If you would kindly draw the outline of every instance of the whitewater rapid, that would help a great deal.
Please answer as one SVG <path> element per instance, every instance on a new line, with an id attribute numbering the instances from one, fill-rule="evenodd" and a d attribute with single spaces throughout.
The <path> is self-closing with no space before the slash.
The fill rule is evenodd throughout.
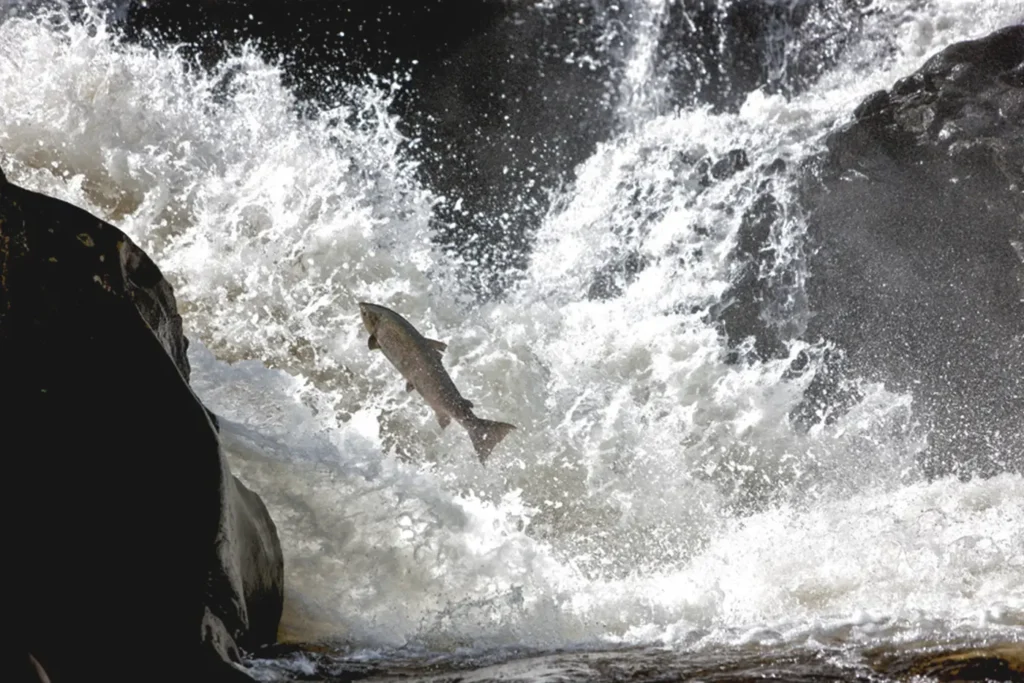
<path id="1" fill-rule="evenodd" d="M 865 384 L 863 401 L 836 422 L 801 433 L 786 420 L 811 376 L 788 378 L 789 362 L 803 350 L 816 362 L 826 345 L 793 344 L 788 360 L 729 363 L 725 340 L 701 315 L 731 284 L 730 250 L 764 164 L 804 159 L 871 91 L 888 87 L 942 47 L 1024 18 L 1015 2 L 941 0 L 919 3 L 880 2 L 859 43 L 808 91 L 791 99 L 752 93 L 737 114 L 712 114 L 704 109 L 664 112 L 649 99 L 622 113 L 629 125 L 576 170 L 576 183 L 558 195 L 537 233 L 529 268 L 505 297 L 481 306 L 461 282 L 451 258 L 432 244 L 429 220 L 436 197 L 420 183 L 388 107 L 389 89 L 349 88 L 351 104 L 302 118 L 277 69 L 246 49 L 207 76 L 189 69 L 183 59 L 119 44 L 100 17 L 84 25 L 53 26 L 40 19 L 11 19 L 0 25 L 0 162 L 11 181 L 74 203 L 119 226 L 153 257 L 175 288 L 189 338 L 195 392 L 220 416 L 232 469 L 266 500 L 284 543 L 289 607 L 285 632 L 300 640 L 322 636 L 356 648 L 559 647 L 596 642 L 700 644 L 920 638 L 940 634 L 992 634 L 1019 639 L 1024 628 L 1024 479 L 1011 473 L 976 481 L 924 480 L 913 459 L 923 444 L 909 397 Z M 479 414 L 518 425 L 482 468 L 462 430 L 439 428 L 433 415 L 380 354 L 369 353 L 356 302 L 373 301 L 400 311 L 427 336 L 448 342 L 445 366 Z M 586 298 L 591 276 L 631 248 L 653 263 L 607 300 Z M 700 194 L 693 159 L 720 156 L 743 148 L 751 165 Z M 773 240 L 787 259 L 799 261 L 803 219 L 795 202 L 785 204 L 788 220 Z M 625 86 L 641 91 L 652 41 L 638 40 Z M 779 313 L 798 323 L 806 314 L 797 282 L 792 307 Z M 787 198 L 790 176 L 771 179 L 776 196 Z"/>

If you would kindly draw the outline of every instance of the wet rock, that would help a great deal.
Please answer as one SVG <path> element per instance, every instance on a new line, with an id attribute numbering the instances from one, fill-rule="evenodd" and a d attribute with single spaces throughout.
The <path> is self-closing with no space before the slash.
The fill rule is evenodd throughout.
<path id="1" fill-rule="evenodd" d="M 825 337 L 837 341 L 848 355 L 849 370 L 914 395 L 915 411 L 932 431 L 926 466 L 935 475 L 954 471 L 964 476 L 1024 470 L 1024 292 L 1021 287 L 1022 262 L 1013 245 L 1024 238 L 1024 25 L 1007 27 L 981 39 L 954 44 L 928 60 L 919 71 L 865 100 L 855 111 L 854 120 L 829 136 L 826 153 L 806 179 L 802 201 L 809 212 L 810 274 L 807 290 L 813 313 L 806 332 L 809 338 Z"/>
<path id="2" fill-rule="evenodd" d="M 412 60 L 432 61 L 458 50 L 459 46 L 507 14 L 512 6 L 527 4 L 516 0 L 432 0 L 416 3 L 368 0 L 132 0 L 127 10 L 123 28 L 132 40 L 159 39 L 183 40 L 189 44 L 189 50 L 209 64 L 222 58 L 234 46 L 250 38 L 260 41 L 269 54 L 286 56 L 287 60 L 321 67 L 321 75 L 352 81 L 372 72 L 382 77 L 390 74 L 396 64 L 409 65 Z M 305 87 L 316 87 L 313 73 L 307 81 L 295 81 Z"/>
<path id="3" fill-rule="evenodd" d="M 830 425 L 864 398 L 862 391 L 851 379 L 847 366 L 846 355 L 840 350 L 826 350 L 803 396 L 803 400 L 790 412 L 789 418 L 792 424 L 805 432 L 818 423 Z M 786 379 L 802 375 L 810 366 L 810 358 L 806 352 L 801 352 L 787 371 Z"/>
<path id="4" fill-rule="evenodd" d="M 771 241 L 772 232 L 777 230 L 784 215 L 783 207 L 771 192 L 767 190 L 758 195 L 744 213 L 732 257 L 735 263 L 732 284 L 720 303 L 709 310 L 711 319 L 721 324 L 733 348 L 751 336 L 754 340 L 754 349 L 761 359 L 774 357 L 783 352 L 783 330 L 776 324 L 788 320 L 787 316 L 772 316 L 773 303 L 783 298 L 779 291 L 779 282 L 771 275 L 778 255 Z M 739 360 L 734 349 L 730 362 Z"/>
<path id="5" fill-rule="evenodd" d="M 796 0 L 792 2 L 765 2 L 761 0 L 682 0 L 669 5 L 658 42 L 656 75 L 667 85 L 669 102 L 673 107 L 709 103 L 715 111 L 735 110 L 751 91 L 761 88 L 770 93 L 795 94 L 805 90 L 822 72 L 835 63 L 850 42 L 855 41 L 864 12 L 871 0 Z"/>
<path id="6" fill-rule="evenodd" d="M 918 680 L 923 677 L 940 682 L 993 681 L 1016 681 L 1024 679 L 1024 649 L 1018 644 L 1005 643 L 982 647 L 930 652 L 908 653 L 892 652 L 881 649 L 864 653 L 875 671 L 898 680 Z"/>
<path id="7" fill-rule="evenodd" d="M 714 163 L 710 170 L 711 176 L 716 180 L 721 180 L 730 177 L 749 166 L 749 161 L 745 150 L 739 149 L 735 149 L 728 152 L 725 156 Z"/>
<path id="8" fill-rule="evenodd" d="M 425 71 L 422 86 L 413 92 L 405 116 L 413 130 L 422 132 L 425 179 L 448 199 L 437 207 L 434 224 L 442 241 L 473 263 L 474 272 L 494 274 L 487 294 L 498 293 L 527 262 L 534 235 L 549 207 L 549 191 L 573 179 L 574 169 L 594 153 L 597 143 L 607 138 L 614 124 L 614 56 L 608 53 L 606 31 L 610 18 L 622 11 L 599 8 L 599 3 L 574 1 L 518 7 Z"/>
<path id="9" fill-rule="evenodd" d="M 788 166 L 784 159 L 777 158 L 757 169 L 757 176 L 761 178 L 757 187 L 757 193 L 744 210 L 735 247 L 731 255 L 734 270 L 730 286 L 720 302 L 710 307 L 707 320 L 719 325 L 727 338 L 730 348 L 728 362 L 739 362 L 741 354 L 738 347 L 748 339 L 753 339 L 753 352 L 761 359 L 776 358 L 785 354 L 785 340 L 802 332 L 801 321 L 805 306 L 793 269 L 779 262 L 780 255 L 771 237 L 784 229 L 788 216 L 786 208 L 776 197 L 778 190 L 774 186 Z M 747 167 L 748 162 L 741 150 L 735 150 L 717 163 L 722 164 L 726 159 L 735 160 L 729 165 L 737 171 Z"/>
<path id="10" fill-rule="evenodd" d="M 243 680 L 249 678 L 227 662 L 233 642 L 247 652 L 274 642 L 283 596 L 283 560 L 274 524 L 259 498 L 230 473 L 209 413 L 189 387 L 186 347 L 172 291 L 155 264 L 121 231 L 71 204 L 10 184 L 0 173 L 0 367 L 2 371 L 4 453 L 13 474 L 4 499 L 4 518 L 20 520 L 10 531 L 9 546 L 18 550 L 19 561 L 11 566 L 12 600 L 8 615 L 18 626 L 18 645 L 35 658 L 54 683 L 79 679 L 92 669 L 102 680 Z M 214 615 L 223 627 L 216 639 L 204 643 L 204 615 Z M 115 645 L 114 661 L 104 661 Z"/>
<path id="11" fill-rule="evenodd" d="M 729 151 L 726 155 L 714 161 L 709 157 L 704 157 L 697 162 L 696 167 L 701 176 L 699 183 L 701 187 L 707 188 L 719 181 L 726 179 L 745 169 L 750 165 L 745 149 L 735 149 Z"/>
<path id="12" fill-rule="evenodd" d="M 595 274 L 587 293 L 587 299 L 592 300 L 602 300 L 614 298 L 620 296 L 627 287 L 634 282 L 638 274 L 649 265 L 649 258 L 636 251 L 629 251 L 623 258 L 604 267 Z"/>
<path id="13" fill-rule="evenodd" d="M 1006 166 L 999 186 L 1018 185 L 1022 159 L 1018 148 L 1020 123 L 1024 118 L 1024 67 L 1020 62 L 1022 48 L 1019 43 L 1022 27 L 1012 26 L 983 39 L 955 44 L 932 58 L 916 73 L 897 82 L 889 92 L 882 91 L 869 96 L 854 112 L 854 122 L 830 136 L 825 172 L 834 176 L 853 170 L 869 173 L 876 169 L 884 170 L 895 162 L 934 162 L 947 153 L 967 171 L 993 164 Z M 957 170 L 953 164 L 946 164 L 951 171 Z"/>

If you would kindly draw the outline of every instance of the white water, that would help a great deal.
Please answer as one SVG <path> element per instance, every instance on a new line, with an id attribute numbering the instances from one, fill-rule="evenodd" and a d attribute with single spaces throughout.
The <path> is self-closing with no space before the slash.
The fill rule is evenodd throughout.
<path id="1" fill-rule="evenodd" d="M 925 483 L 912 458 L 921 444 L 909 398 L 867 386 L 865 401 L 833 424 L 801 435 L 785 421 L 807 381 L 782 379 L 789 362 L 726 365 L 724 341 L 691 310 L 714 302 L 730 283 L 728 255 L 742 211 L 727 215 L 720 205 L 742 206 L 752 199 L 751 179 L 763 161 L 802 158 L 869 93 L 911 72 L 939 48 L 1024 18 L 1020 5 L 1009 0 L 875 3 L 891 10 L 870 20 L 863 43 L 805 95 L 789 101 L 753 94 L 738 115 L 713 116 L 699 110 L 659 115 L 638 104 L 629 132 L 605 144 L 578 171 L 578 183 L 559 198 L 538 234 L 535 255 L 521 285 L 501 302 L 480 306 L 460 290 L 453 267 L 429 242 L 430 193 L 417 183 L 386 109 L 388 92 L 352 91 L 359 108 L 300 121 L 275 69 L 247 52 L 233 60 L 234 80 L 188 74 L 181 60 L 115 44 L 102 22 L 61 32 L 32 19 L 0 24 L 0 163 L 12 181 L 73 202 L 116 224 L 149 251 L 174 285 L 190 336 L 195 391 L 220 415 L 233 469 L 266 499 L 283 538 L 293 637 L 328 636 L 355 647 L 560 646 L 605 640 L 697 644 L 756 640 L 806 642 L 992 633 L 1018 639 L 1024 626 L 1024 481 L 1018 476 Z M 444 360 L 454 380 L 483 416 L 519 426 L 482 468 L 458 425 L 444 430 L 381 356 L 369 353 L 355 303 L 365 299 L 397 309 L 429 336 L 449 342 Z M 617 299 L 586 301 L 588 277 L 626 245 L 635 247 L 654 261 Z M 688 168 L 676 166 L 679 152 L 719 155 L 739 146 L 746 150 L 752 166 L 695 199 Z M 796 259 L 802 218 L 793 207 L 787 230 L 774 236 L 782 251 Z M 630 72 L 642 76 L 647 55 L 637 54 Z M 629 198 L 640 189 L 644 211 L 634 212 Z"/>

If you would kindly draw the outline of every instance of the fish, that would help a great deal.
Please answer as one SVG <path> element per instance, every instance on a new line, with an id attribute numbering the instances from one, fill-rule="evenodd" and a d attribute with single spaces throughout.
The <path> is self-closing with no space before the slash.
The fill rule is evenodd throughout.
<path id="1" fill-rule="evenodd" d="M 406 392 L 417 391 L 433 411 L 442 429 L 446 429 L 453 419 L 465 428 L 481 464 L 485 464 L 492 451 L 516 426 L 508 423 L 484 419 L 476 416 L 473 411 L 474 404 L 463 397 L 443 365 L 442 356 L 447 347 L 446 343 L 424 337 L 410 322 L 396 312 L 383 306 L 360 301 L 359 308 L 364 327 L 369 332 L 368 347 L 371 351 L 380 350 L 406 381 Z"/>

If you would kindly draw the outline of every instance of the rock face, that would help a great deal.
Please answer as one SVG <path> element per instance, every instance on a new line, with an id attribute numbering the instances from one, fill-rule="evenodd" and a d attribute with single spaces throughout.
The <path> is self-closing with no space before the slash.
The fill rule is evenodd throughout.
<path id="1" fill-rule="evenodd" d="M 10 616 L 18 626 L 15 646 L 30 654 L 53 683 L 97 677 L 106 680 L 248 680 L 246 675 L 225 661 L 274 641 L 283 601 L 283 559 L 275 527 L 261 500 L 230 473 L 208 412 L 189 387 L 186 347 L 172 291 L 155 264 L 118 229 L 69 204 L 10 184 L 0 173 L 0 367 L 2 371 L 4 453 L 10 467 L 4 504 L 19 562 L 12 563 Z"/>
<path id="2" fill-rule="evenodd" d="M 923 464 L 931 474 L 989 475 L 1002 471 L 1024 471 L 1024 27 L 1017 24 L 977 40 L 952 45 L 926 62 L 917 73 L 866 99 L 855 111 L 853 121 L 829 135 L 826 152 L 807 169 L 802 187 L 802 205 L 808 213 L 807 302 L 811 315 L 803 334 L 812 341 L 822 337 L 836 341 L 844 357 L 828 369 L 833 376 L 818 383 L 811 401 L 844 403 L 852 397 L 835 389 L 838 375 L 866 377 L 913 395 L 915 412 L 930 430 L 930 445 Z M 755 332 L 769 356 L 779 331 L 756 329 L 754 314 L 723 321 L 734 340 Z M 757 292 L 746 296 L 759 307 Z"/>
<path id="3" fill-rule="evenodd" d="M 679 0 L 666 8 L 657 45 L 656 75 L 666 85 L 669 104 L 676 106 L 689 106 L 700 103 L 710 104 L 715 111 L 736 110 L 750 92 L 762 87 L 766 92 L 791 95 L 802 91 L 836 60 L 857 36 L 863 15 L 872 0 L 789 0 L 785 2 L 767 2 L 763 0 Z"/>

